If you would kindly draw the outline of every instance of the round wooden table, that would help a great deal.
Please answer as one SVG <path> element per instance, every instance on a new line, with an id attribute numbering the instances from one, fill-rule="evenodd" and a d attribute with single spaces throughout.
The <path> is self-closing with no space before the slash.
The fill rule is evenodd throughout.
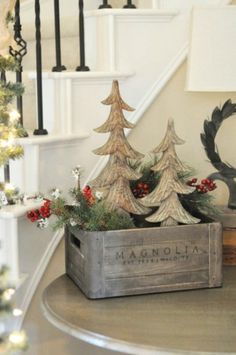
<path id="1" fill-rule="evenodd" d="M 65 275 L 60 276 L 45 289 L 42 302 L 45 315 L 50 322 L 63 331 L 82 340 L 105 349 L 115 350 L 127 354 L 149 355 L 154 354 L 222 354 L 226 353 L 236 354 L 236 267 L 224 267 L 224 288 L 198 290 L 115 298 L 96 300 L 88 300 L 76 285 Z"/>

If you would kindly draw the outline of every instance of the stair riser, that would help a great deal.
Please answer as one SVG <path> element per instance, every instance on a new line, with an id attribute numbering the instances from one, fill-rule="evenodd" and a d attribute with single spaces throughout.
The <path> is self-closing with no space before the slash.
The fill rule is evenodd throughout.
<path id="1" fill-rule="evenodd" d="M 69 172 L 82 161 L 85 160 L 82 156 L 81 160 L 81 142 L 77 140 L 77 142 L 65 142 L 61 144 L 56 143 L 43 145 L 43 146 L 37 144 L 33 145 L 28 145 L 24 147 L 24 157 L 20 160 L 10 163 L 11 177 L 11 183 L 15 186 L 17 186 L 28 195 L 32 196 L 36 193 L 41 192 L 48 195 L 51 189 L 58 187 L 66 193 L 72 186 L 73 188 L 74 181 Z"/>
<path id="2" fill-rule="evenodd" d="M 74 70 L 79 64 L 79 40 L 78 36 L 73 36 L 71 37 L 64 37 L 61 39 L 62 57 L 62 62 L 66 67 L 68 69 Z M 51 71 L 53 67 L 54 67 L 56 63 L 55 54 L 55 40 L 52 38 L 42 40 L 42 65 L 44 69 Z M 32 40 L 27 43 L 27 55 L 24 57 L 23 62 L 24 70 L 34 70 L 36 66 L 35 46 L 35 42 L 36 41 Z"/>

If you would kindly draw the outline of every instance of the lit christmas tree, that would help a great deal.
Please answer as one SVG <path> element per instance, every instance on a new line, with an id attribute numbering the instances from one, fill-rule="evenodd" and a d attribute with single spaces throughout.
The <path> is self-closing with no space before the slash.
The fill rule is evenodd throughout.
<path id="1" fill-rule="evenodd" d="M 127 121 L 124 116 L 122 110 L 131 111 L 134 110 L 123 101 L 120 95 L 118 81 L 113 81 L 111 93 L 107 99 L 101 102 L 106 105 L 111 105 L 111 108 L 109 116 L 106 122 L 94 131 L 101 133 L 110 132 L 110 136 L 106 144 L 94 151 L 95 154 L 102 155 L 110 155 L 109 161 L 97 178 L 90 183 L 95 189 L 100 191 L 107 190 L 104 199 L 111 210 L 120 209 L 129 213 L 138 214 L 147 214 L 150 210 L 143 206 L 134 196 L 130 187 L 130 180 L 137 180 L 141 175 L 133 170 L 129 165 L 128 159 L 139 159 L 143 157 L 143 155 L 132 148 L 125 137 L 124 128 L 132 128 L 135 126 Z"/>
<path id="2" fill-rule="evenodd" d="M 27 346 L 27 340 L 26 335 L 24 331 L 13 331 L 8 333 L 5 328 L 5 322 L 9 317 L 13 316 L 18 317 L 16 316 L 21 316 L 22 312 L 18 309 L 13 309 L 12 303 L 11 299 L 14 294 L 15 290 L 9 286 L 8 281 L 8 268 L 4 267 L 0 267 L 0 314 L 1 318 L 0 323 L 0 354 L 10 354 L 15 353 L 16 350 L 26 350 Z"/>
<path id="3" fill-rule="evenodd" d="M 25 131 L 20 124 L 18 120 L 19 119 L 19 115 L 14 109 L 10 108 L 10 105 L 16 96 L 23 94 L 23 89 L 21 85 L 17 83 L 13 83 L 5 81 L 5 72 L 11 70 L 16 70 L 17 66 L 13 59 L 10 57 L 4 57 L 0 55 L 0 70 L 1 74 L 0 87 L 0 167 L 9 161 L 7 160 L 20 158 L 23 154 L 23 148 L 18 144 L 13 143 L 15 138 L 26 136 L 25 135 Z"/>
<path id="4" fill-rule="evenodd" d="M 23 156 L 23 147 L 16 143 L 15 139 L 21 137 L 27 136 L 26 132 L 19 122 L 19 113 L 13 108 L 12 103 L 16 97 L 22 95 L 23 91 L 22 85 L 18 83 L 13 83 L 6 80 L 6 72 L 11 71 L 17 71 L 17 63 L 13 58 L 8 55 L 9 51 L 9 46 L 13 44 L 12 41 L 13 41 L 11 33 L 9 29 L 9 22 L 11 18 L 11 11 L 14 7 L 16 1 L 10 0 L 1 0 L 0 9 L 0 87 L 0 167 L 5 165 L 5 183 L 9 183 L 9 173 L 6 175 L 6 166 L 8 169 L 9 160 L 14 160 Z M 1 190 L 6 190 L 3 182 L 0 187 Z"/>
<path id="5" fill-rule="evenodd" d="M 146 218 L 147 221 L 153 223 L 161 222 L 161 226 L 168 226 L 177 225 L 178 223 L 191 224 L 199 223 L 200 220 L 192 216 L 184 209 L 179 200 L 178 194 L 189 194 L 193 192 L 194 188 L 186 184 L 178 175 L 180 173 L 184 173 L 189 170 L 180 160 L 177 155 L 175 149 L 175 145 L 184 144 L 184 141 L 177 136 L 175 132 L 173 120 L 169 120 L 166 135 L 160 144 L 153 152 L 156 154 L 162 153 L 162 156 L 158 163 L 152 167 L 152 170 L 161 174 L 160 181 L 154 190 L 148 195 L 141 200 L 146 206 L 153 207 L 159 206 L 158 210 L 150 216 Z"/>

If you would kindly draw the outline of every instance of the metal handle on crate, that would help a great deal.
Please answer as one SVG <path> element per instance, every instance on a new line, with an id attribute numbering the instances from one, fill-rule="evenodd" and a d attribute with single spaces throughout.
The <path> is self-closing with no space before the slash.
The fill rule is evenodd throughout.
<path id="1" fill-rule="evenodd" d="M 79 249 L 80 249 L 81 245 L 81 243 L 79 239 L 75 237 L 76 236 L 71 233 L 70 236 L 71 243 Z"/>

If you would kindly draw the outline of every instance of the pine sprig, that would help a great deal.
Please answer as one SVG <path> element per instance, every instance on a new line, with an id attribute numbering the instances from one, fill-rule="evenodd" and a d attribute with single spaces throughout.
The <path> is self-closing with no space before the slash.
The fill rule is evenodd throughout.
<path id="1" fill-rule="evenodd" d="M 17 61 L 11 56 L 1 56 L 0 54 L 0 71 L 17 71 L 19 67 L 19 65 Z"/>
<path id="2" fill-rule="evenodd" d="M 0 111 L 2 107 L 4 110 L 5 111 L 6 106 L 10 104 L 16 96 L 20 96 L 24 93 L 24 89 L 22 85 L 19 83 L 13 83 L 9 82 L 5 83 L 4 81 L 0 81 L 0 107 L 1 105 Z"/>
<path id="3" fill-rule="evenodd" d="M 24 90 L 23 86 L 19 83 L 13 83 L 8 81 L 0 80 L 0 166 L 4 165 L 9 159 L 15 160 L 22 157 L 23 153 L 23 148 L 19 144 L 15 144 L 14 139 L 27 136 L 27 133 L 20 123 L 16 120 L 12 120 L 10 111 L 9 106 L 17 96 L 21 96 L 23 94 Z M 0 71 L 3 72 L 10 71 L 14 71 L 18 69 L 18 65 L 14 58 L 7 56 L 0 56 Z"/>
<path id="4" fill-rule="evenodd" d="M 22 147 L 18 145 L 19 146 L 10 146 L 6 148 L 1 148 L 0 161 L 0 166 L 4 165 L 9 159 L 15 160 L 20 158 L 23 156 L 24 152 L 23 148 Z"/>
<path id="5" fill-rule="evenodd" d="M 133 220 L 131 218 L 128 214 L 123 213 L 119 213 L 115 211 L 110 211 L 103 202 L 99 202 L 94 204 L 91 208 L 90 212 L 90 217 L 87 223 L 86 224 L 86 230 L 93 231 L 101 231 L 114 230 L 127 229 L 134 228 Z"/>
<path id="6" fill-rule="evenodd" d="M 98 231 L 113 230 L 134 228 L 133 222 L 129 214 L 121 213 L 114 211 L 110 211 L 105 202 L 95 200 L 95 202 L 91 205 L 88 201 L 83 193 L 78 189 L 73 189 L 70 191 L 74 201 L 73 205 L 69 205 L 65 199 L 61 197 L 54 199 L 51 204 L 51 213 L 56 216 L 57 220 L 54 224 L 54 229 L 62 228 L 66 225 L 73 226 L 78 229 L 82 230 L 93 231 Z"/>

